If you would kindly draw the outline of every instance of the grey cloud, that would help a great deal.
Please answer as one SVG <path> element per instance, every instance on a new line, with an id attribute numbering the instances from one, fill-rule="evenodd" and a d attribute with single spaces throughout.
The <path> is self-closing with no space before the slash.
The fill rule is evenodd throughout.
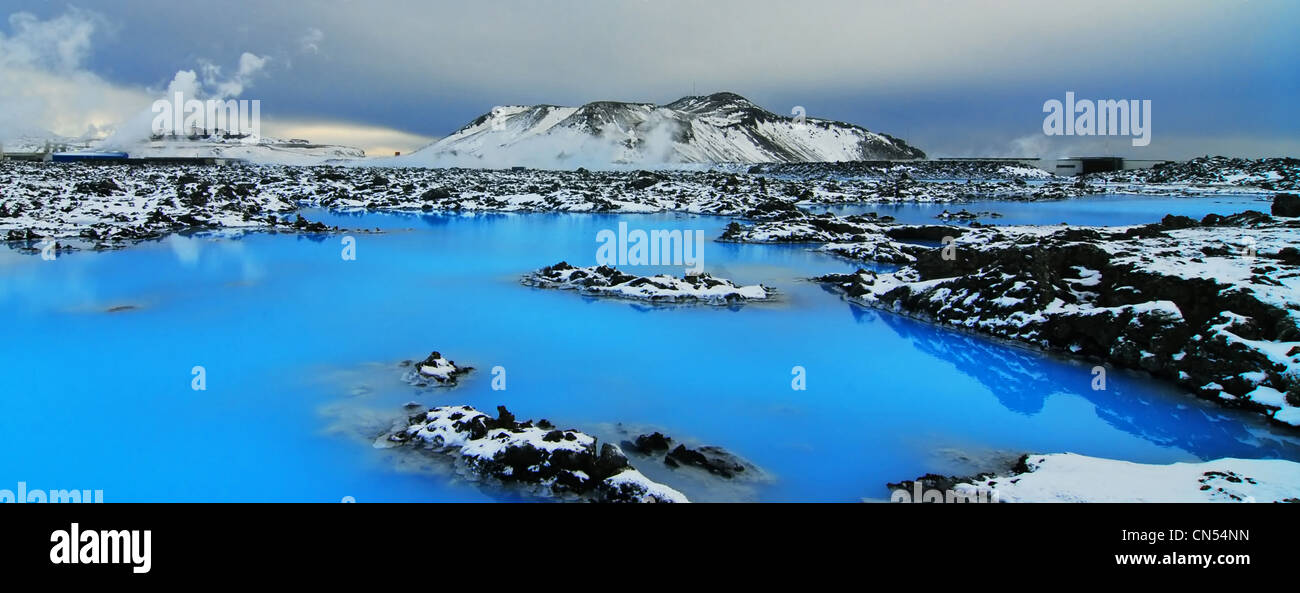
<path id="1" fill-rule="evenodd" d="M 986 144 L 1010 151 L 1012 141 L 1037 129 L 1036 103 L 1069 90 L 1103 89 L 1117 97 L 1145 98 L 1158 91 L 1161 102 L 1156 138 L 1181 125 L 1184 138 L 1206 125 L 1205 136 L 1230 133 L 1243 139 L 1273 128 L 1280 137 L 1295 131 L 1295 123 L 1273 120 L 1295 93 L 1297 67 L 1291 37 L 1300 9 L 1285 1 L 1220 2 L 1101 0 L 1086 3 L 996 2 L 817 0 L 798 2 L 762 0 L 510 0 L 469 2 L 313 0 L 301 2 L 229 1 L 195 21 L 194 12 L 157 0 L 122 0 L 95 6 L 122 34 L 110 43 L 91 46 L 96 68 L 78 70 L 134 88 L 158 87 L 207 56 L 224 65 L 243 53 L 272 59 L 254 79 L 268 117 L 345 120 L 428 135 L 446 134 L 495 105 L 521 103 L 579 104 L 600 99 L 667 102 L 692 92 L 736 91 L 782 114 L 795 104 L 808 106 L 810 115 L 842 119 L 906 137 L 914 130 L 926 151 L 943 155 Z M 85 46 L 74 42 L 43 52 L 44 67 L 87 63 Z M 1213 91 L 1227 85 L 1252 101 L 1246 109 Z M 1010 88 L 1029 100 L 1011 110 L 999 100 Z M 5 15 L 25 8 L 17 1 L 0 0 Z M 941 96 L 943 112 L 930 111 Z"/>

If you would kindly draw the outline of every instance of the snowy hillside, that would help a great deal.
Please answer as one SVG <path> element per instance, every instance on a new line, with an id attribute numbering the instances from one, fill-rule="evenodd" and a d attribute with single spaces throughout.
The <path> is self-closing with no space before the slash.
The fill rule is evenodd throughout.
<path id="1" fill-rule="evenodd" d="M 1291 461 L 1272 459 L 1222 459 L 1198 463 L 1175 463 L 1167 465 L 1144 464 L 1065 453 L 1025 456 L 1023 471 L 1011 478 L 997 477 L 960 485 L 956 489 L 996 489 L 1000 500 L 1010 502 L 1150 502 L 1173 503 L 1227 502 L 1268 502 L 1295 501 L 1300 484 L 1300 464 Z"/>
<path id="2" fill-rule="evenodd" d="M 801 121 L 769 112 L 734 93 L 718 93 L 707 96 L 686 97 L 665 105 L 643 103 L 593 102 L 576 108 L 547 105 L 497 107 L 456 132 L 397 161 L 406 165 L 486 167 L 527 166 L 541 168 L 565 168 L 631 165 L 850 161 L 924 158 L 924 153 L 899 139 L 872 132 L 855 125 L 814 118 Z"/>

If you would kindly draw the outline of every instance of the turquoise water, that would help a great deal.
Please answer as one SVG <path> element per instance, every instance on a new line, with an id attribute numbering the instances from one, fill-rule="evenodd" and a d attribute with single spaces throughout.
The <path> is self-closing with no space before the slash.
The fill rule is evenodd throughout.
<path id="1" fill-rule="evenodd" d="M 521 286 L 519 274 L 562 260 L 581 265 L 595 264 L 596 232 L 626 221 L 632 229 L 699 229 L 716 238 L 728 219 L 679 215 L 314 215 L 335 225 L 386 229 L 382 234 L 355 234 L 357 259 L 342 260 L 342 235 L 305 236 L 256 233 L 239 238 L 175 237 L 118 251 L 63 254 L 55 262 L 0 249 L 0 358 L 0 489 L 102 489 L 106 501 L 402 501 L 513 500 L 518 496 L 463 482 L 416 454 L 375 449 L 370 442 L 412 399 L 426 405 L 467 404 L 490 410 L 503 403 L 520 417 L 542 418 L 618 441 L 615 423 L 660 430 L 679 439 L 725 447 L 765 469 L 768 481 L 721 485 L 650 466 L 643 471 L 701 500 L 834 501 L 888 498 L 884 483 L 933 471 L 951 473 L 984 469 L 979 462 L 1027 452 L 1072 452 L 1145 462 L 1168 462 L 1229 456 L 1300 459 L 1300 445 L 1253 416 L 1221 409 L 1137 374 L 1111 372 L 1108 391 L 1092 391 L 1090 366 L 851 306 L 804 277 L 854 268 L 853 264 L 800 247 L 706 243 L 704 268 L 715 275 L 778 288 L 780 301 L 737 308 L 655 308 Z M 433 350 L 479 369 L 454 390 L 420 393 L 400 382 L 399 360 L 421 358 Z M 489 368 L 505 367 L 507 390 L 492 391 Z M 792 366 L 807 369 L 807 391 L 791 390 Z M 191 389 L 194 366 L 206 369 L 206 391 Z M 1205 212 L 1231 212 L 1212 200 L 1198 203 Z M 1156 221 L 1165 211 L 1153 207 L 1145 217 Z"/>

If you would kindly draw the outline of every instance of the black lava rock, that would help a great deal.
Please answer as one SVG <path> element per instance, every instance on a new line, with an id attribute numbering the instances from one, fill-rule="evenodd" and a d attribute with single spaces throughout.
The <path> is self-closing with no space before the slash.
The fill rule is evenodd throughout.
<path id="1" fill-rule="evenodd" d="M 1273 216 L 1292 217 L 1300 217 L 1300 197 L 1295 194 L 1285 193 L 1275 194 L 1271 211 Z"/>
<path id="2" fill-rule="evenodd" d="M 641 435 L 636 438 L 634 443 L 636 451 L 647 454 L 657 451 L 667 451 L 670 447 L 671 439 L 658 432 L 647 435 Z"/>

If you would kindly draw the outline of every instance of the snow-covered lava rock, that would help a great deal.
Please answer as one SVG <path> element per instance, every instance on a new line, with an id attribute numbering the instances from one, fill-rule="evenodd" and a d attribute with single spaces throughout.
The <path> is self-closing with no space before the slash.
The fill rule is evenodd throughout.
<path id="1" fill-rule="evenodd" d="M 411 367 L 404 377 L 405 381 L 419 387 L 426 387 L 430 385 L 445 386 L 452 386 L 456 385 L 458 378 L 472 371 L 474 367 L 459 365 L 444 357 L 438 351 L 434 351 L 422 361 L 413 364 L 409 361 L 404 361 L 401 365 Z"/>
<path id="2" fill-rule="evenodd" d="M 451 457 L 467 475 L 492 479 L 508 485 L 517 485 L 536 495 L 561 499 L 603 502 L 689 502 L 683 494 L 667 486 L 651 481 L 632 467 L 619 447 L 610 443 L 597 444 L 596 438 L 576 430 L 560 430 L 545 420 L 520 422 L 503 406 L 498 406 L 498 416 L 494 418 L 469 406 L 433 407 L 411 415 L 403 428 L 380 438 L 377 446 L 421 446 L 436 454 Z"/>
<path id="3" fill-rule="evenodd" d="M 1300 427 L 1300 252 L 1296 247 L 1300 220 L 1277 219 L 1255 211 L 1226 217 L 1211 214 L 1200 221 L 1169 215 L 1161 223 L 1132 227 L 1099 227 L 1040 226 L 967 228 L 950 227 L 950 242 L 909 252 L 916 260 L 891 273 L 861 270 L 851 274 L 831 274 L 818 279 L 855 302 L 961 328 L 1153 373 L 1226 405 L 1258 410 L 1284 426 Z"/>
<path id="4" fill-rule="evenodd" d="M 1283 460 L 1258 460 L 1227 458 L 1195 463 L 1145 464 L 1063 453 L 1024 455 L 1010 472 L 963 478 L 930 474 L 913 480 L 888 484 L 890 490 L 906 492 L 934 492 L 933 496 L 946 496 L 948 492 L 961 497 L 980 496 L 979 500 L 995 500 L 999 502 L 1147 502 L 1170 503 L 1212 502 L 1300 502 L 1300 463 Z"/>
<path id="5" fill-rule="evenodd" d="M 828 213 L 810 214 L 800 211 L 749 224 L 732 221 L 725 229 L 717 241 L 744 243 L 823 243 L 818 249 L 854 260 L 886 264 L 904 264 L 916 261 L 916 256 L 931 249 L 914 242 L 921 241 L 937 242 L 947 237 L 961 234 L 965 230 L 944 225 L 902 225 L 893 223 L 893 218 L 872 213 L 842 217 Z"/>
<path id="6" fill-rule="evenodd" d="M 839 180 L 772 177 L 732 170 L 588 171 L 390 168 L 369 166 L 201 165 L 133 165 L 38 163 L 0 160 L 0 240 L 74 239 L 95 247 L 154 238 L 173 232 L 215 229 L 320 232 L 333 230 L 299 217 L 300 208 L 417 212 L 499 211 L 504 212 L 679 212 L 720 215 L 743 215 L 762 204 L 780 205 L 854 203 L 865 201 L 952 201 L 985 195 L 967 183 L 913 182 L 899 195 L 897 182 L 874 178 Z M 1006 182 L 997 195 L 1010 199 L 1040 199 L 1042 189 Z"/>
<path id="7" fill-rule="evenodd" d="M 353 166 L 110 164 L 40 163 L 0 160 L 0 240 L 28 242 L 46 239 L 73 239 L 98 248 L 185 231 L 216 229 L 318 232 L 333 230 L 298 216 L 300 208 L 416 212 L 676 212 L 745 217 L 751 219 L 798 214 L 800 205 L 915 202 L 944 203 L 976 199 L 1033 200 L 1061 199 L 1105 192 L 1184 193 L 1206 190 L 1188 183 L 1202 173 L 1134 174 L 1131 180 L 1121 185 L 1108 177 L 1062 178 L 1029 167 L 955 161 L 801 163 L 748 166 L 720 165 L 703 170 L 590 170 L 483 169 Z M 1264 190 L 1250 184 L 1276 185 L 1286 181 L 1290 165 L 1251 161 L 1187 165 L 1223 181 L 1212 187 L 1235 193 Z M 1233 171 L 1267 169 L 1275 173 L 1241 177 Z"/>
<path id="8" fill-rule="evenodd" d="M 751 301 L 768 300 L 773 294 L 772 289 L 759 285 L 738 286 L 729 280 L 714 278 L 707 273 L 687 274 L 680 278 L 667 275 L 639 276 L 624 273 L 610 266 L 575 267 L 563 261 L 524 276 L 521 282 L 526 285 L 542 288 L 574 290 L 584 295 L 629 299 L 668 304 L 703 303 L 713 305 L 730 305 Z"/>
<path id="9" fill-rule="evenodd" d="M 121 165 L 103 166 L 0 162 L 0 237 L 8 241 L 34 241 L 44 239 L 71 240 L 102 248 L 117 243 L 157 238 L 173 232 L 204 230 L 270 230 L 317 233 L 336 230 L 298 215 L 297 197 L 287 192 L 266 191 L 262 186 L 263 175 L 240 175 L 244 171 L 270 172 L 259 168 L 239 167 L 158 166 L 150 167 Z"/>
<path id="10" fill-rule="evenodd" d="M 1211 193 L 1215 190 L 1261 189 L 1267 191 L 1300 189 L 1300 158 L 1276 158 L 1250 159 L 1217 156 L 1197 158 L 1180 162 L 1161 163 L 1151 168 L 1089 174 L 1084 178 L 1086 182 L 1111 184 L 1121 191 L 1134 191 L 1142 193 L 1164 193 L 1172 191 L 1187 193 Z"/>

